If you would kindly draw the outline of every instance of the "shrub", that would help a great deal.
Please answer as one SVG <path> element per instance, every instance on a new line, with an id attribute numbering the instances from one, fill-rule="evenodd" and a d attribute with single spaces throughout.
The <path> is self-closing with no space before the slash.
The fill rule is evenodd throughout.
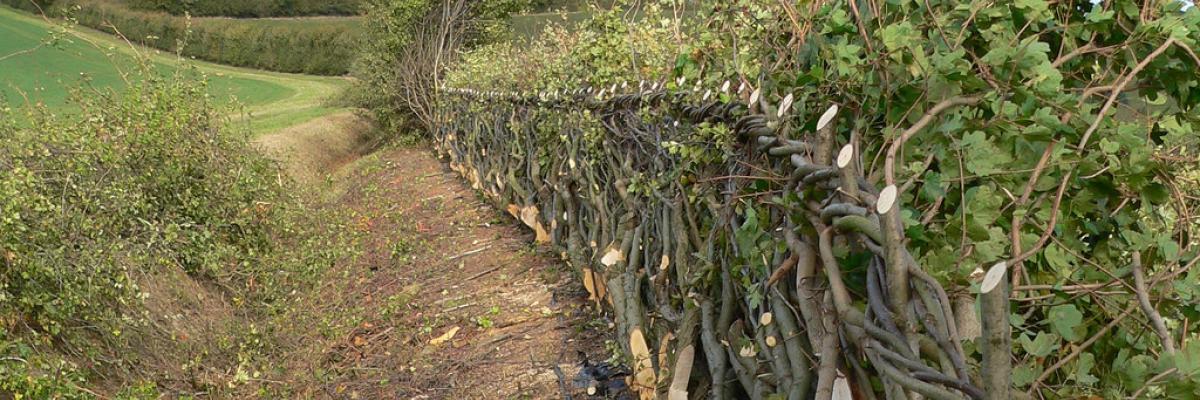
<path id="1" fill-rule="evenodd" d="M 0 315 L 20 315 L 24 327 L 55 336 L 86 326 L 102 326 L 119 315 L 123 305 L 136 302 L 137 287 L 130 279 L 130 271 L 154 269 L 159 264 L 175 264 L 198 276 L 227 278 L 235 272 L 229 265 L 230 258 L 265 249 L 267 216 L 253 206 L 258 202 L 270 202 L 279 195 L 274 183 L 274 166 L 248 148 L 246 137 L 226 133 L 202 88 L 186 78 L 150 76 L 123 95 L 97 92 L 76 96 L 81 114 L 69 117 L 32 110 L 28 126 L 7 117 L 0 127 L 0 194 L 0 248 L 5 266 L 0 276 Z"/>
<path id="2" fill-rule="evenodd" d="M 259 288 L 268 287 L 289 269 L 277 264 L 269 273 L 256 262 L 273 250 L 272 238 L 280 233 L 278 218 L 288 199 L 282 195 L 275 166 L 248 146 L 248 134 L 227 131 L 223 111 L 214 109 L 201 81 L 189 71 L 163 77 L 150 70 L 130 77 L 136 81 L 124 94 L 81 89 L 74 96 L 77 114 L 55 114 L 42 109 L 24 110 L 18 118 L 7 107 L 0 110 L 0 355 L 0 392 L 46 399 L 85 393 L 86 378 L 100 366 L 139 365 L 138 351 L 145 351 L 148 319 L 162 316 L 146 316 L 140 283 L 179 269 L 196 279 L 227 288 L 246 288 L 245 281 L 256 281 Z M 269 298 L 265 288 L 261 294 L 250 290 L 230 291 L 231 295 L 252 299 Z M 169 354 L 154 354 L 156 358 L 169 359 Z M 111 361 L 112 354 L 120 354 L 120 361 Z"/>
<path id="3" fill-rule="evenodd" d="M 445 25 L 442 2 L 426 0 L 364 0 L 365 20 L 364 36 L 372 38 L 364 42 L 353 72 L 359 80 L 351 91 L 358 94 L 355 98 L 363 108 L 368 108 L 385 132 L 423 132 L 428 123 L 427 98 L 431 98 L 433 77 L 442 75 L 447 62 L 455 57 L 461 45 L 469 47 L 491 42 L 507 35 L 504 22 L 510 15 L 545 4 L 546 0 L 513 0 L 453 1 L 445 3 L 463 13 L 454 15 L 452 26 L 459 33 L 443 38 L 438 36 L 438 28 Z"/>

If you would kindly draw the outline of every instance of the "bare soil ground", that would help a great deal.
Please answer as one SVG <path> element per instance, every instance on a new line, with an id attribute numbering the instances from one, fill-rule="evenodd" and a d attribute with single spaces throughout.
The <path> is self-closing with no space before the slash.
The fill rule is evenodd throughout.
<path id="1" fill-rule="evenodd" d="M 571 379 L 577 372 L 580 351 L 594 360 L 605 360 L 604 339 L 607 328 L 588 307 L 585 291 L 561 262 L 533 244 L 533 234 L 480 198 L 423 146 L 383 149 L 352 163 L 334 154 L 304 160 L 311 165 L 288 168 L 303 174 L 333 173 L 330 169 L 346 166 L 333 180 L 343 185 L 330 207 L 345 207 L 364 241 L 361 255 L 331 268 L 321 290 L 311 296 L 310 317 L 295 320 L 295 350 L 279 363 L 291 375 L 284 383 L 297 398 L 528 399 L 564 398 L 564 388 L 573 393 Z M 311 152 L 324 147 L 350 155 L 354 146 L 324 143 L 314 135 L 298 131 L 286 136 L 262 138 L 274 149 L 300 149 Z"/>

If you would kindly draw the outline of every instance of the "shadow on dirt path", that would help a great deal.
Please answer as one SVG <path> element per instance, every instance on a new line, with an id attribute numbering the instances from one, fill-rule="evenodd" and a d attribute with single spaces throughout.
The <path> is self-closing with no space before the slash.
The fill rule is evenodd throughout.
<path id="1" fill-rule="evenodd" d="M 588 307 L 587 294 L 561 262 L 533 243 L 532 233 L 477 197 L 474 191 L 422 146 L 385 148 L 356 160 L 357 142 L 342 129 L 357 122 L 339 114 L 258 139 L 260 144 L 302 182 L 341 167 L 343 171 L 332 174 L 337 196 L 323 207 L 336 207 L 351 219 L 350 227 L 360 239 L 361 254 L 332 267 L 306 308 L 311 317 L 296 321 L 293 350 L 279 365 L 290 375 L 287 383 L 300 398 L 403 399 L 562 399 L 564 389 L 578 395 L 586 389 L 573 388 L 572 379 L 578 372 L 581 351 L 594 360 L 608 359 L 604 346 L 608 326 Z"/>

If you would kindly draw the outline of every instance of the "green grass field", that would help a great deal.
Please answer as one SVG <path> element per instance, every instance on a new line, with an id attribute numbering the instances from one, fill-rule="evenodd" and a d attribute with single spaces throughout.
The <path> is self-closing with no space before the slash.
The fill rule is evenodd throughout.
<path id="1" fill-rule="evenodd" d="M 151 49 L 132 46 L 111 36 L 77 26 L 52 45 L 43 45 L 56 29 L 53 23 L 0 5 L 0 97 L 14 107 L 40 103 L 55 112 L 68 112 L 71 108 L 68 99 L 70 90 L 85 80 L 96 89 L 120 89 L 136 67 L 136 55 L 145 56 L 159 73 L 168 74 L 179 68 L 192 67 L 209 79 L 211 94 L 224 104 L 237 105 L 250 116 L 249 125 L 255 133 L 269 132 L 341 110 L 323 105 L 323 101 L 348 83 L 343 78 L 321 77 L 267 72 L 180 59 L 173 54 Z"/>

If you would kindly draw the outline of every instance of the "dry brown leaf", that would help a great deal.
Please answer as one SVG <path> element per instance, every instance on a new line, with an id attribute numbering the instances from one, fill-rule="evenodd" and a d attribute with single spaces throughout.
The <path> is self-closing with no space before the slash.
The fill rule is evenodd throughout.
<path id="1" fill-rule="evenodd" d="M 453 338 L 461 328 L 455 325 L 442 335 L 436 338 L 432 339 L 429 343 L 432 345 L 437 346 L 445 343 L 453 339 Z"/>

